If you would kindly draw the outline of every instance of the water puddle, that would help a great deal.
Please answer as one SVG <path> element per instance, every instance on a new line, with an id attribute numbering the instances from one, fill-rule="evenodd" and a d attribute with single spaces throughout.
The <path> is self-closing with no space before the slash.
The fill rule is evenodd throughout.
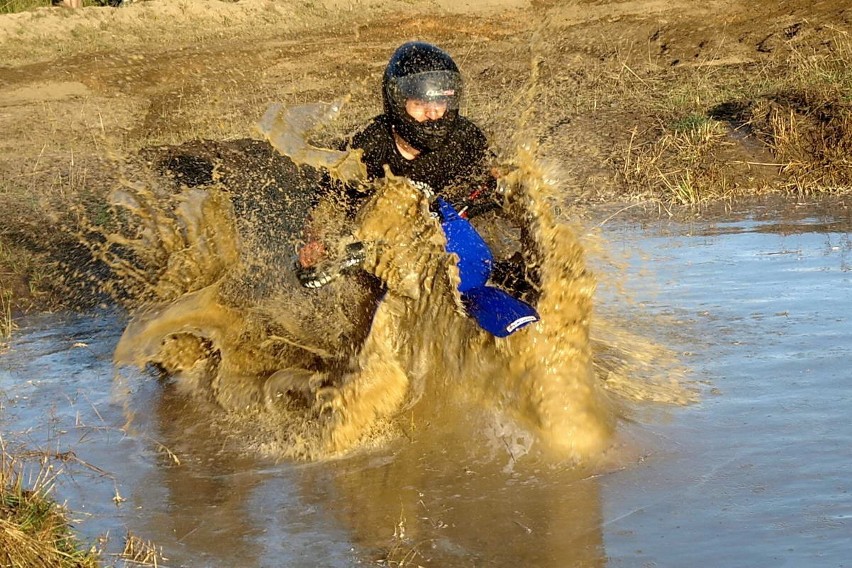
<path id="1" fill-rule="evenodd" d="M 152 160 L 193 179 L 191 187 L 170 187 L 168 177 L 129 184 L 113 196 L 117 229 L 88 240 L 94 255 L 114 270 L 113 284 L 135 299 L 127 327 L 115 350 L 115 361 L 122 365 L 155 365 L 173 378 L 175 387 L 231 411 L 232 424 L 226 429 L 247 433 L 240 446 L 273 458 L 321 460 L 340 456 L 406 435 L 411 422 L 442 420 L 452 432 L 478 428 L 478 418 L 466 408 L 485 408 L 532 436 L 521 451 L 551 453 L 556 461 L 593 462 L 610 444 L 619 410 L 612 397 L 631 398 L 636 391 L 680 404 L 685 395 L 634 380 L 623 368 L 596 369 L 589 333 L 596 279 L 586 268 L 584 248 L 573 227 L 552 212 L 560 189 L 523 144 L 502 178 L 501 206 L 517 222 L 514 232 L 528 235 L 524 249 L 527 292 L 542 321 L 499 340 L 466 315 L 456 258 L 446 253 L 444 229 L 430 214 L 427 195 L 405 179 L 391 177 L 368 183 L 358 153 L 321 149 L 307 143 L 309 131 L 340 113 L 340 104 L 316 104 L 288 108 L 271 107 L 258 128 L 272 145 L 247 140 L 170 148 Z M 364 245 L 363 269 L 316 290 L 298 285 L 293 254 L 312 206 L 304 196 L 317 189 L 319 169 L 350 186 L 329 192 L 312 211 L 311 230 L 322 224 L 332 266 L 354 240 Z M 347 215 L 339 197 L 352 191 L 365 195 L 355 215 Z M 599 381 L 602 372 L 621 380 Z"/>
<path id="2" fill-rule="evenodd" d="M 653 287 L 633 286 L 643 312 L 665 315 L 669 323 L 662 332 L 682 353 L 696 377 L 707 383 L 702 404 L 673 413 L 671 422 L 654 424 L 652 437 L 659 441 L 658 451 L 643 463 L 605 479 L 606 550 L 610 566 L 661 565 L 765 566 L 770 565 L 844 566 L 844 517 L 852 508 L 846 467 L 852 434 L 844 409 L 845 360 L 849 358 L 851 331 L 846 323 L 852 311 L 850 213 L 842 201 L 817 205 L 752 206 L 726 213 L 720 222 L 629 224 L 609 234 L 610 242 L 634 258 L 631 266 L 653 272 Z"/>
<path id="3" fill-rule="evenodd" d="M 606 319 L 628 322 L 632 333 L 662 342 L 677 351 L 702 391 L 701 403 L 683 408 L 635 403 L 616 443 L 621 463 L 594 472 L 527 453 L 531 434 L 491 408 L 461 398 L 403 412 L 401 435 L 345 457 L 316 463 L 281 461 L 243 451 L 219 408 L 183 394 L 172 383 L 159 381 L 150 373 L 126 370 L 116 380 L 111 356 L 126 323 L 122 314 L 38 316 L 23 322 L 10 350 L 0 357 L 3 436 L 54 454 L 73 452 L 56 464 L 72 474 L 57 477 L 56 495 L 75 512 L 76 528 L 88 539 L 130 531 L 162 546 L 169 566 L 348 566 L 359 564 L 530 566 L 755 565 L 844 565 L 852 501 L 847 470 L 852 437 L 844 396 L 850 347 L 850 216 L 842 204 L 833 206 L 750 207 L 746 212 L 726 212 L 724 220 L 686 223 L 619 217 L 603 226 L 609 248 L 628 259 L 623 279 L 634 300 L 626 303 L 604 286 L 596 302 Z"/>

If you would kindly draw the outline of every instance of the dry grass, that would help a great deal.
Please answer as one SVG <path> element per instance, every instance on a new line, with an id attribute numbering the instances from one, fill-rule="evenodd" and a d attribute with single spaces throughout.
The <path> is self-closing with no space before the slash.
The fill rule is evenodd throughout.
<path id="1" fill-rule="evenodd" d="M 820 50 L 804 47 L 791 47 L 787 59 L 765 73 L 775 78 L 752 96 L 728 103 L 733 110 L 731 119 L 766 145 L 785 177 L 784 190 L 802 194 L 849 192 L 852 187 L 852 87 L 852 41 L 847 33 L 839 31 L 819 46 Z"/>
<path id="2" fill-rule="evenodd" d="M 12 295 L 11 291 L 0 288 L 0 353 L 8 347 L 8 342 L 13 332 L 16 327 L 12 317 Z"/>
<path id="3" fill-rule="evenodd" d="M 57 469 L 52 465 L 57 462 L 77 461 L 72 452 L 64 454 L 54 454 L 37 451 L 19 451 L 11 455 L 0 436 L 0 566 L 7 568 L 95 568 L 101 565 L 103 553 L 95 545 L 85 550 L 71 532 L 66 511 L 52 500 L 51 495 L 55 480 L 66 472 L 61 468 Z M 125 537 L 123 552 L 111 556 L 121 561 L 120 566 L 162 566 L 165 559 L 161 548 L 128 532 Z"/>
<path id="4" fill-rule="evenodd" d="M 786 92 L 774 97 L 761 100 L 752 108 L 750 124 L 771 149 L 789 179 L 788 185 L 791 190 L 803 194 L 848 191 L 852 186 L 852 104 L 826 98 L 826 92 Z"/>
<path id="5" fill-rule="evenodd" d="M 683 205 L 696 205 L 705 200 L 724 196 L 728 185 L 723 169 L 719 165 L 714 155 L 726 139 L 726 131 L 719 122 L 708 119 L 702 115 L 691 115 L 670 125 L 660 125 L 656 135 L 651 141 L 635 144 L 636 130 L 625 149 L 620 173 L 627 184 L 641 195 Z"/>
<path id="6" fill-rule="evenodd" d="M 161 565 L 166 559 L 163 555 L 162 548 L 149 541 L 143 539 L 128 532 L 125 539 L 125 545 L 123 551 L 117 556 L 123 560 L 125 565 L 150 566 L 155 568 Z"/>
<path id="7" fill-rule="evenodd" d="M 0 0 L 0 14 L 9 13 L 15 13 L 34 9 L 38 8 L 49 7 L 53 5 L 53 0 Z M 107 4 L 106 0 L 83 0 L 83 7 L 94 6 L 103 6 Z"/>
<path id="8" fill-rule="evenodd" d="M 421 566 L 420 561 L 428 563 L 429 559 L 424 556 L 420 551 L 421 546 L 426 545 L 426 541 L 418 544 L 412 544 L 406 534 L 406 520 L 403 514 L 401 513 L 399 520 L 394 527 L 393 540 L 392 546 L 386 550 L 382 556 L 376 560 L 376 564 L 380 566 L 385 566 L 393 568 L 413 568 Z"/>
<path id="9" fill-rule="evenodd" d="M 97 553 L 94 549 L 82 550 L 70 531 L 64 510 L 51 500 L 50 495 L 57 473 L 46 458 L 42 460 L 30 482 L 26 482 L 27 467 L 8 453 L 1 437 L 0 439 L 0 566 L 20 568 L 95 568 L 98 564 Z"/>
<path id="10" fill-rule="evenodd" d="M 41 7 L 47 7 L 51 5 L 51 0 L 0 0 L 0 14 L 14 13 Z"/>
<path id="11" fill-rule="evenodd" d="M 85 227 L 104 227 L 115 221 L 106 199 L 116 182 L 115 166 L 92 159 L 78 160 L 70 164 L 63 159 L 51 158 L 36 171 L 7 176 L 0 180 L 0 291 L 4 291 L 11 311 L 38 309 L 54 309 L 83 306 L 91 302 L 98 284 L 94 273 L 98 268 L 81 243 Z"/>
<path id="12" fill-rule="evenodd" d="M 612 75 L 613 89 L 622 91 L 635 114 L 635 125 L 628 139 L 620 144 L 612 162 L 632 197 L 653 198 L 664 202 L 694 206 L 708 200 L 730 197 L 745 188 L 751 194 L 768 190 L 802 194 L 835 193 L 852 191 L 852 42 L 847 34 L 838 32 L 830 41 L 810 50 L 789 45 L 785 56 L 759 65 L 754 64 L 737 69 L 712 67 L 665 72 L 658 76 L 642 77 L 635 73 Z M 775 169 L 762 177 L 755 174 L 743 175 L 743 168 L 755 164 Z M 754 149 L 768 156 L 761 160 L 748 153 Z"/>

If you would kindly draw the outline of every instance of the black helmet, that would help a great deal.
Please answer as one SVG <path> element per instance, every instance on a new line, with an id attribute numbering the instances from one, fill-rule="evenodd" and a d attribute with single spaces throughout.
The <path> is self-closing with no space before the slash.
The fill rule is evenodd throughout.
<path id="1" fill-rule="evenodd" d="M 402 45 L 393 54 L 385 70 L 383 80 L 383 92 L 384 110 L 396 132 L 407 142 L 419 150 L 433 150 L 439 147 L 456 125 L 462 90 L 462 80 L 457 66 L 449 54 L 431 44 L 422 42 L 410 42 Z M 406 101 L 412 99 L 447 102 L 447 110 L 440 119 L 418 122 L 405 111 Z"/>

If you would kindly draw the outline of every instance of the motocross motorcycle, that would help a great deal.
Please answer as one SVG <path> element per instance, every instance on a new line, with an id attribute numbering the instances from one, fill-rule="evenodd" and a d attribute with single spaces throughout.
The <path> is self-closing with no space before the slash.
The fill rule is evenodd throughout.
<path id="1" fill-rule="evenodd" d="M 285 108 L 273 104 L 258 124 L 272 160 L 285 160 L 285 178 L 311 178 L 288 193 L 274 183 L 246 184 L 261 191 L 263 199 L 233 191 L 243 172 L 240 167 L 180 192 L 176 208 L 125 194 L 117 200 L 138 216 L 157 219 L 158 229 L 142 230 L 123 242 L 126 247 L 161 251 L 149 285 L 152 299 L 136 310 L 114 354 L 118 364 L 151 365 L 228 410 L 263 408 L 270 412 L 300 412 L 299 439 L 312 438 L 297 457 L 316 459 L 357 449 L 379 424 L 394 420 L 401 412 L 457 388 L 462 398 L 472 391 L 534 434 L 544 450 L 579 460 L 601 450 L 613 429 L 613 410 L 593 371 L 589 329 L 595 280 L 585 266 L 583 249 L 571 228 L 554 213 L 555 188 L 529 147 L 520 146 L 513 170 L 501 179 L 503 207 L 522 223 L 531 241 L 524 254 L 532 293 L 507 289 L 492 282 L 494 255 L 475 227 L 448 202 L 428 195 L 408 180 L 391 176 L 368 184 L 359 153 L 323 149 L 307 143 L 308 133 L 340 113 L 340 102 Z M 318 179 L 317 174 L 369 188 L 369 198 L 342 231 L 340 241 L 319 281 L 299 275 L 292 254 L 279 245 L 307 217 L 307 207 L 297 196 Z M 192 259 L 192 279 L 176 260 Z"/>

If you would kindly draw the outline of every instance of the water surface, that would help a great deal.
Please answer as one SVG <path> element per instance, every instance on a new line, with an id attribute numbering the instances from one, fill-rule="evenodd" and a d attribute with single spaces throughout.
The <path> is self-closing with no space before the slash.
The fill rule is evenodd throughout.
<path id="1" fill-rule="evenodd" d="M 525 433 L 486 408 L 463 408 L 478 429 L 444 428 L 439 417 L 414 416 L 404 438 L 345 459 L 313 464 L 277 463 L 241 453 L 211 420 L 217 409 L 187 399 L 148 375 L 124 371 L 117 381 L 110 358 L 126 321 L 114 314 L 41 316 L 24 320 L 10 350 L 0 357 L 3 440 L 53 453 L 74 452 L 56 464 L 72 474 L 58 477 L 56 494 L 75 514 L 77 528 L 87 540 L 109 533 L 108 551 L 116 551 L 126 530 L 161 545 L 169 566 L 345 566 L 405 562 L 412 566 L 848 566 L 848 538 L 852 516 L 849 465 L 852 461 L 852 427 L 847 389 L 850 336 L 850 214 L 841 202 L 827 205 L 750 205 L 743 211 L 727 211 L 717 220 L 688 222 L 619 216 L 603 225 L 609 251 L 628 260 L 622 279 L 632 299 L 628 300 L 603 285 L 598 298 L 599 312 L 628 323 L 633 332 L 675 348 L 701 393 L 701 402 L 686 408 L 637 406 L 619 441 L 625 459 L 605 472 L 592 473 L 524 455 Z"/>

